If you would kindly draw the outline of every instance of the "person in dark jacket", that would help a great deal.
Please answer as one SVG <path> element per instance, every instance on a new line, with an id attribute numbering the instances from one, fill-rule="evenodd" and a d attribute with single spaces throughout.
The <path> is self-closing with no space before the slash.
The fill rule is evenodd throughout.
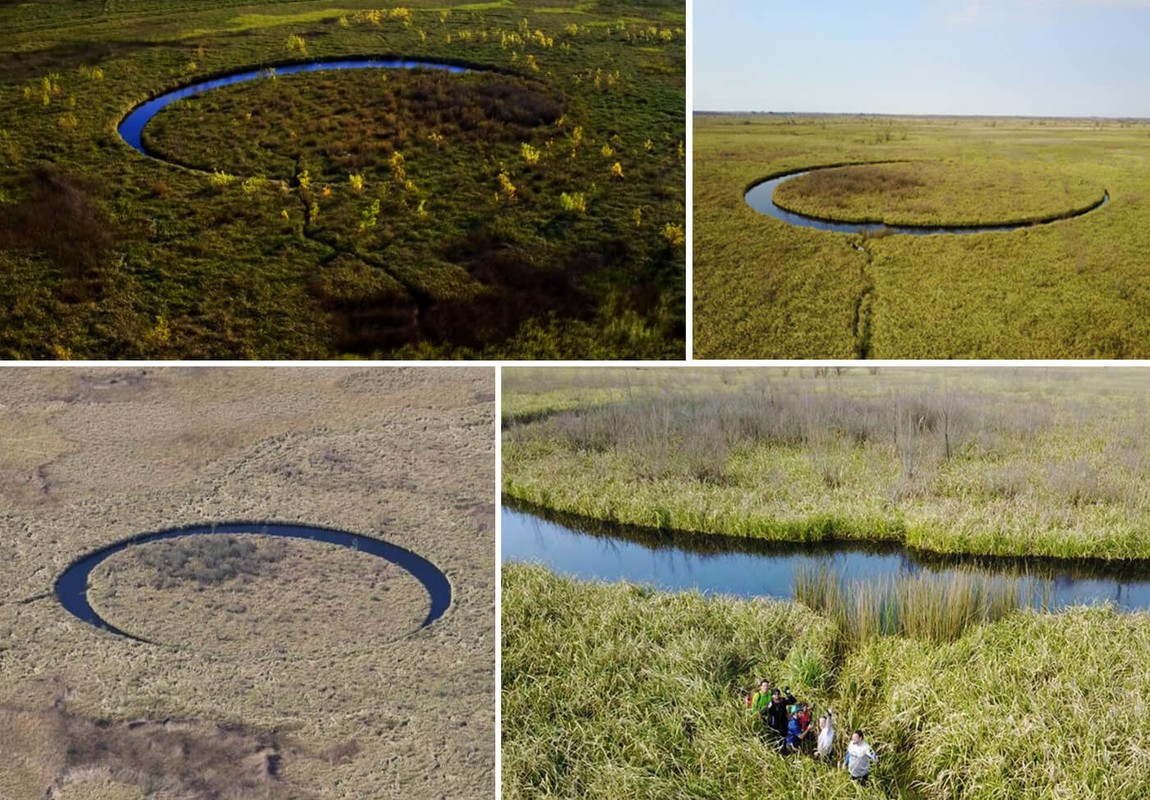
<path id="1" fill-rule="evenodd" d="M 773 689 L 771 700 L 767 710 L 767 718 L 768 726 L 773 738 L 777 741 L 778 746 L 782 747 L 785 742 L 788 724 L 787 700 L 778 689 Z"/>

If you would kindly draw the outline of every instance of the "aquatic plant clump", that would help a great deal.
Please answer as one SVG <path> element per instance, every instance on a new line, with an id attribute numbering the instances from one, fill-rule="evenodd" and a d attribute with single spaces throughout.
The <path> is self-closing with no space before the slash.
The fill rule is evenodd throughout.
<path id="1" fill-rule="evenodd" d="M 660 232 L 683 223 L 685 212 L 685 9 L 680 2 L 613 3 L 610 9 L 538 8 L 529 3 L 436 5 L 421 1 L 401 10 L 335 10 L 309 0 L 286 14 L 277 6 L 201 8 L 166 0 L 142 18 L 110 6 L 97 19 L 80 10 L 41 16 L 38 3 L 0 11 L 0 45 L 45 55 L 14 67 L 11 92 L 0 94 L 0 112 L 14 123 L 0 129 L 0 263 L 12 277 L 0 302 L 15 311 L 0 328 L 0 353 L 8 357 L 223 358 L 467 358 L 682 359 L 685 343 L 685 252 Z M 86 251 L 85 267 L 56 268 L 60 237 L 22 234 L 19 222 L 39 200 L 34 165 L 51 162 L 69 184 L 81 185 L 112 224 L 101 228 L 108 245 Z M 191 94 L 164 108 L 142 129 L 144 159 L 108 130 L 167 94 L 256 69 L 255 79 Z M 400 68 L 297 73 L 296 68 L 351 59 L 395 61 Z M 558 199 L 584 198 L 566 210 Z"/>

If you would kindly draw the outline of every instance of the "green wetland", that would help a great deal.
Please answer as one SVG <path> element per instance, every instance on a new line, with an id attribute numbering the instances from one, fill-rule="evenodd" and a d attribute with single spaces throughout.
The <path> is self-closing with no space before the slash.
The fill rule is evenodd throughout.
<path id="1" fill-rule="evenodd" d="M 1150 616 L 1109 606 L 1071 606 L 1053 613 L 974 573 L 950 575 L 941 585 L 912 576 L 865 585 L 844 583 L 831 572 L 810 569 L 797 576 L 791 600 L 735 597 L 574 580 L 531 565 L 504 563 L 502 582 L 502 786 L 505 797 L 900 797 L 904 798 L 1141 797 L 1146 764 L 1137 743 L 1150 733 L 1143 711 L 1150 651 Z M 1145 409 L 1146 372 L 1132 369 L 797 369 L 504 370 L 503 483 L 507 500 L 603 520 L 602 531 L 629 522 L 636 538 L 674 568 L 668 545 L 743 552 L 735 543 L 906 543 L 922 552 L 1051 556 L 1071 569 L 1083 558 L 1102 559 L 1120 573 L 1132 559 L 1146 558 Z M 852 728 L 861 726 L 880 756 L 869 788 L 856 787 L 841 769 L 775 753 L 758 718 L 745 710 L 744 695 L 764 677 L 836 715 L 838 757 Z"/>
<path id="2" fill-rule="evenodd" d="M 1040 797 L 1137 798 L 1144 792 L 1145 758 L 1138 744 L 1150 734 L 1144 703 L 1150 677 L 1143 665 L 1150 654 L 1150 619 L 1144 612 L 1122 614 L 1109 607 L 1078 607 L 1056 614 L 1016 611 L 942 642 L 900 634 L 850 640 L 835 621 L 796 602 L 657 592 L 630 584 L 580 583 L 532 566 L 504 564 L 502 598 L 502 785 L 504 797 L 677 797 L 724 798 L 796 797 L 1007 798 Z M 837 718 L 836 752 L 841 758 L 847 732 L 862 725 L 879 758 L 868 790 L 852 785 L 845 772 L 806 758 L 779 756 L 764 738 L 760 721 L 745 710 L 744 694 L 763 677 L 790 687 L 820 713 L 829 705 Z"/>
<path id="3" fill-rule="evenodd" d="M 694 356 L 700 358 L 1144 358 L 1150 351 L 1144 266 L 1148 247 L 1146 162 L 1150 154 L 1150 124 L 1137 120 L 751 115 L 696 115 L 694 134 Z M 1108 203 L 1080 216 L 1016 230 L 957 235 L 909 236 L 881 230 L 864 234 L 830 232 L 795 226 L 753 210 L 744 197 L 753 185 L 782 174 L 838 164 L 783 183 L 773 195 L 777 204 L 790 211 L 841 222 L 877 221 L 891 225 L 978 226 L 1050 220 L 1088 209 L 1108 195 Z"/>
<path id="4" fill-rule="evenodd" d="M 0 7 L 0 165 L 0 269 L 5 274 L 0 354 L 8 358 L 681 358 L 684 352 L 685 10 L 681 2 L 434 4 L 377 7 L 355 0 L 335 7 L 316 3 L 44 2 Z M 121 140 L 116 125 L 137 104 L 171 89 L 254 67 L 268 69 L 267 77 L 181 99 L 159 112 L 143 130 L 144 157 Z M 426 69 L 372 69 L 276 75 L 275 65 L 355 57 L 408 59 L 467 67 L 462 75 Z"/>

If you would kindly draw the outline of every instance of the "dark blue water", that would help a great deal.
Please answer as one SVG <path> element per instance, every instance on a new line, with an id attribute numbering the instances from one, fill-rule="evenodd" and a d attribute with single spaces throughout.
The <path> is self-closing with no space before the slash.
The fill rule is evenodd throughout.
<path id="1" fill-rule="evenodd" d="M 107 622 L 91 607 L 86 594 L 91 571 L 107 558 L 131 546 L 195 535 L 223 534 L 227 535 L 256 534 L 308 540 L 332 544 L 353 549 L 391 562 L 407 571 L 423 584 L 430 597 L 431 607 L 421 627 L 426 627 L 443 615 L 450 606 L 452 594 L 451 584 L 444 574 L 431 562 L 405 548 L 377 539 L 334 529 L 294 524 L 264 523 L 223 523 L 214 525 L 193 526 L 137 535 L 117 542 L 87 555 L 72 564 L 60 575 L 55 584 L 56 596 L 67 611 L 83 621 L 111 633 L 140 641 L 146 641 Z"/>
<path id="2" fill-rule="evenodd" d="M 1055 221 L 1020 223 L 966 227 L 956 226 L 886 225 L 879 223 L 850 223 L 828 220 L 788 211 L 776 205 L 773 200 L 774 191 L 783 182 L 809 173 L 816 170 L 806 170 L 779 176 L 753 186 L 745 195 L 745 200 L 754 210 L 771 216 L 793 225 L 826 231 L 855 234 L 862 233 L 871 234 L 882 231 L 893 234 L 925 235 L 948 234 L 968 234 L 1018 230 Z M 1109 201 L 1109 193 L 1105 192 L 1102 200 L 1087 208 L 1059 218 L 1064 219 L 1084 214 L 1101 207 Z"/>
<path id="3" fill-rule="evenodd" d="M 448 63 L 406 60 L 364 59 L 347 59 L 343 60 L 319 61 L 284 65 L 269 69 L 258 69 L 234 73 L 178 88 L 147 101 L 133 109 L 120 123 L 118 130 L 122 138 L 131 146 L 142 154 L 149 155 L 142 142 L 142 132 L 150 120 L 163 108 L 176 101 L 224 86 L 282 75 L 304 72 L 356 69 L 432 69 L 458 73 L 467 72 L 466 68 Z"/>
<path id="4" fill-rule="evenodd" d="M 1150 563 L 1064 562 L 1048 559 L 1007 559 L 942 557 L 897 546 L 844 543 L 761 543 L 740 538 L 662 534 L 589 521 L 549 520 L 505 505 L 502 509 L 502 559 L 506 562 L 540 563 L 556 572 L 585 580 L 628 581 L 670 591 L 698 590 L 747 598 L 763 596 L 787 599 L 793 598 L 795 574 L 828 566 L 846 581 L 891 579 L 909 575 L 934 575 L 945 581 L 959 571 L 1018 582 L 1020 596 L 1054 609 L 1075 605 L 1111 602 L 1126 610 L 1150 608 Z"/>

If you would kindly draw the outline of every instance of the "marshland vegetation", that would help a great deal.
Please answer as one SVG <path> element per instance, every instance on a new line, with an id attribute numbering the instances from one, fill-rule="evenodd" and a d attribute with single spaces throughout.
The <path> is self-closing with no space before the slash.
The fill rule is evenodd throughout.
<path id="1" fill-rule="evenodd" d="M 404 358 L 682 358 L 684 346 L 685 7 L 679 2 L 447 4 L 418 1 L 384 9 L 356 0 L 339 5 L 137 2 L 80 5 L 43 2 L 1 6 L 0 167 L 0 267 L 5 273 L 0 353 L 9 358 L 287 358 L 377 356 Z M 161 112 L 143 132 L 149 147 L 186 168 L 143 157 L 118 138 L 116 124 L 146 98 L 213 76 L 290 62 L 368 55 L 475 66 L 466 76 L 389 69 L 275 76 L 190 97 Z"/>
<path id="2" fill-rule="evenodd" d="M 815 170 L 782 183 L 774 193 L 775 203 L 789 211 L 820 218 L 854 222 L 879 222 L 890 225 L 907 225 L 973 227 L 983 225 L 1020 223 L 1068 215 L 1099 202 L 1106 189 L 1083 175 L 1089 168 L 1054 170 L 1045 162 L 1031 163 L 989 159 L 949 163 L 926 161 L 858 165 Z"/>
<path id="3" fill-rule="evenodd" d="M 1144 371 L 1116 369 L 701 369 L 562 371 L 506 369 L 502 488 L 507 497 L 580 516 L 656 529 L 793 541 L 888 540 L 939 553 L 1114 559 L 1150 557 L 1150 543 L 1142 533 L 1150 522 L 1145 393 L 1150 378 Z"/>
<path id="4" fill-rule="evenodd" d="M 694 124 L 694 356 L 701 358 L 1132 358 L 1150 354 L 1150 325 L 1143 310 L 1146 287 L 1141 269 L 1150 246 L 1145 163 L 1150 154 L 1150 128 L 1145 121 L 761 115 L 697 115 Z M 771 176 L 829 164 L 873 164 L 808 174 L 779 186 L 778 199 L 785 208 L 835 219 L 865 218 L 944 225 L 1046 218 L 1091 205 L 1109 192 L 1110 202 L 1090 214 L 1034 228 L 964 235 L 866 237 L 800 228 L 755 212 L 743 199 L 749 187 Z"/>
<path id="5" fill-rule="evenodd" d="M 494 511 L 491 499 L 494 388 L 491 369 L 87 369 L 11 370 L 0 412 L 0 505 L 8 530 L 0 549 L 0 721 L 11 734 L 0 741 L 0 796 L 13 800 L 68 797 L 304 798 L 490 796 L 494 789 Z M 147 644 L 100 630 L 71 616 L 54 594 L 54 579 L 77 559 L 136 534 L 240 519 L 278 520 L 324 525 L 393 543 L 424 556 L 451 576 L 451 608 L 427 628 L 429 594 L 407 570 L 363 552 L 307 540 L 204 536 L 135 545 L 106 558 L 92 574 L 88 596 L 111 625 L 154 641 Z"/>
<path id="6" fill-rule="evenodd" d="M 502 599 L 502 777 L 504 797 L 564 796 L 609 798 L 669 796 L 740 798 L 783 796 L 946 798 L 1003 798 L 1065 795 L 1132 799 L 1143 796 L 1145 763 L 1137 744 L 1150 736 L 1150 719 L 1141 712 L 1150 679 L 1143 665 L 1150 654 L 1150 620 L 1145 613 L 1120 614 L 1110 607 L 1076 607 L 1057 614 L 1014 612 L 937 638 L 894 635 L 850 639 L 834 621 L 793 602 L 660 593 L 636 585 L 581 583 L 529 565 L 504 565 Z M 835 710 L 840 758 L 848 731 L 860 725 L 880 756 L 869 790 L 854 787 L 844 771 L 806 759 L 779 756 L 763 736 L 759 720 L 745 711 L 743 695 L 764 676 L 813 702 L 817 714 L 829 705 Z"/>

